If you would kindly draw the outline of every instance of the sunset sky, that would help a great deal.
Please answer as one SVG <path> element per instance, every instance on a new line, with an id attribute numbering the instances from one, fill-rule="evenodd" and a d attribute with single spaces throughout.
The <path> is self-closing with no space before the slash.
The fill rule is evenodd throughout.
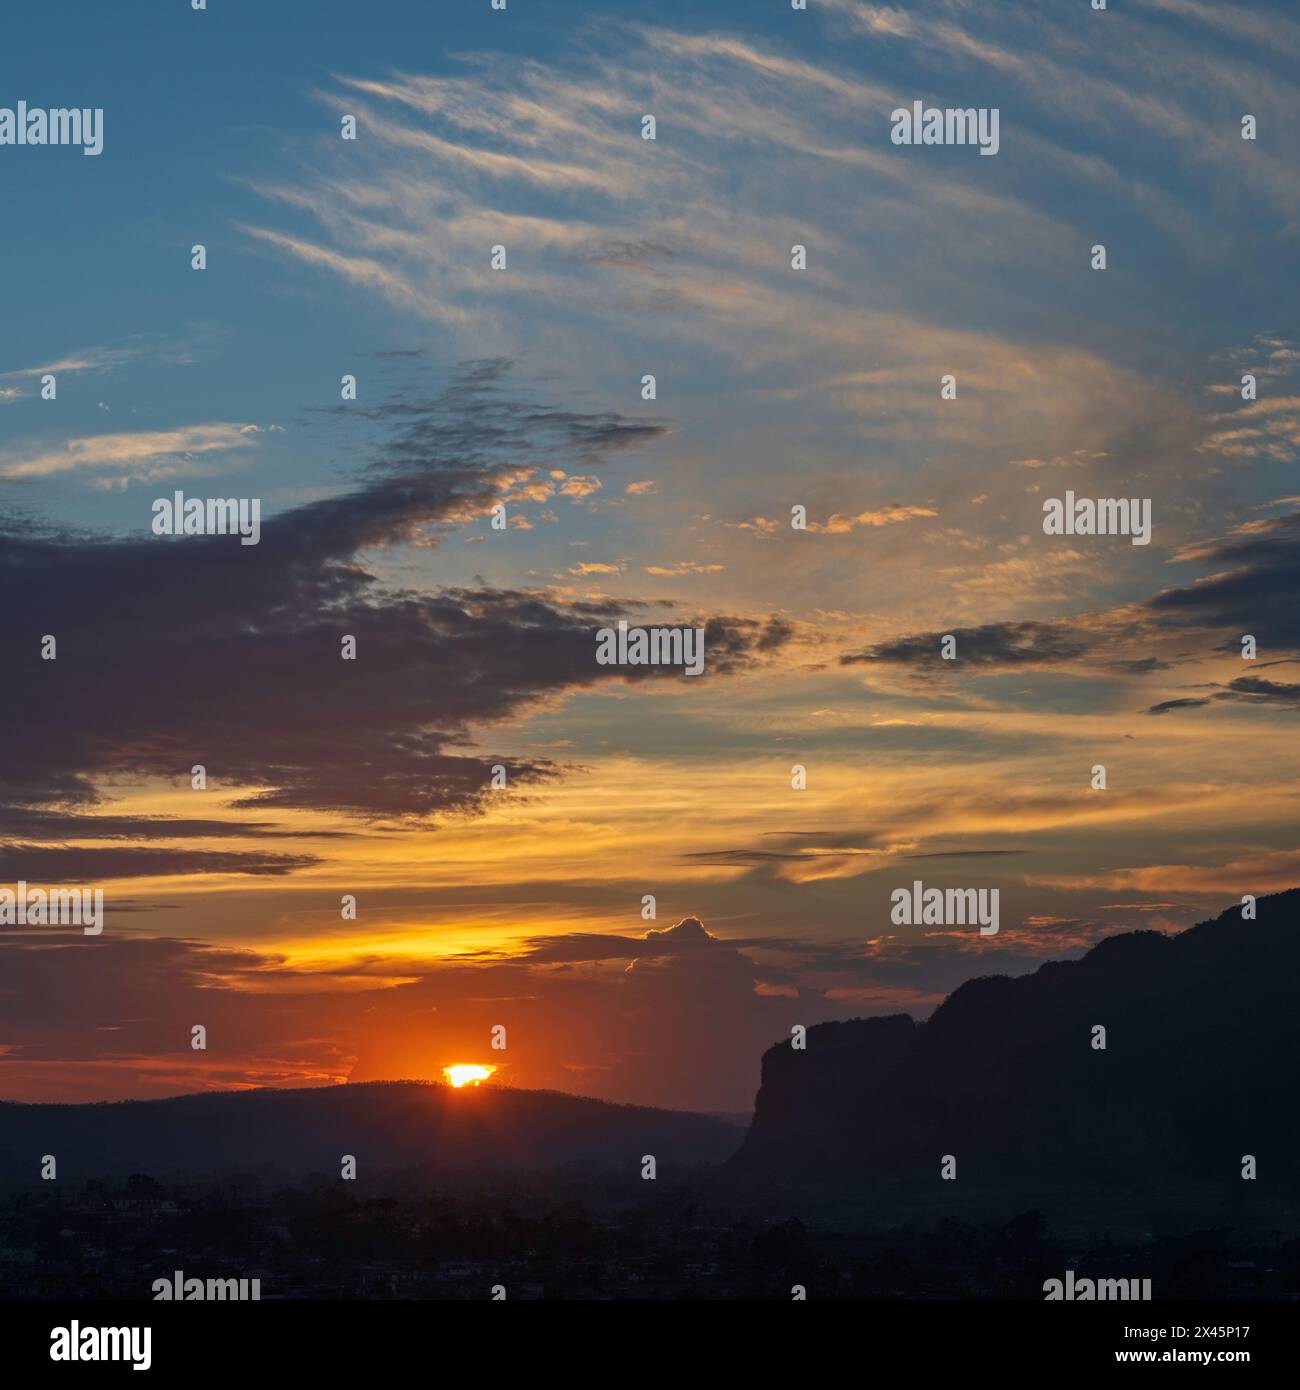
<path id="1" fill-rule="evenodd" d="M 724 0 L 613 4 L 528 0 L 313 4 L 310 23 L 253 0 L 211 0 L 209 10 L 64 4 L 7 18 L 0 105 L 103 107 L 105 149 L 0 148 L 5 223 L 0 331 L 0 883 L 101 885 L 105 931 L 0 927 L 0 1099 L 80 1100 L 442 1074 L 446 1063 L 490 1062 L 500 1083 L 699 1110 L 746 1111 L 764 1050 L 798 1023 L 931 1008 L 971 975 L 1026 972 L 1120 930 L 1177 930 L 1241 900 L 1300 884 L 1296 721 L 1300 700 L 1299 24 L 1292 6 L 1177 0 L 1029 3 Z M 595 630 L 619 619 L 707 627 L 704 676 L 597 666 Z M 913 883 L 1001 890 L 1001 932 L 892 926 L 890 892 Z M 152 535 L 151 503 L 175 492 L 262 499 L 262 541 Z M 1000 151 L 891 145 L 890 111 L 912 103 L 1000 109 Z M 1149 497 L 1153 539 L 1043 534 L 1044 499 Z"/>

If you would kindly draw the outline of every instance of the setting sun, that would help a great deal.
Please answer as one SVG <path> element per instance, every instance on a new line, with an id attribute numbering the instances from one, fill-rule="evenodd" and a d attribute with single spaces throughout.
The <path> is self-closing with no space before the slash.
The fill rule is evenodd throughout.
<path id="1" fill-rule="evenodd" d="M 443 1067 L 443 1074 L 453 1087 L 459 1088 L 469 1084 L 476 1085 L 487 1079 L 496 1071 L 497 1067 L 472 1064 L 459 1064 Z"/>

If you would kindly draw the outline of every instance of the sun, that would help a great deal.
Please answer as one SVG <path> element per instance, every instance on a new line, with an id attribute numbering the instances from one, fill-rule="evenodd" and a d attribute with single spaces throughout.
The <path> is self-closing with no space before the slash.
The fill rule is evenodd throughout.
<path id="1" fill-rule="evenodd" d="M 472 1064 L 457 1064 L 443 1067 L 443 1073 L 449 1083 L 455 1088 L 460 1088 L 468 1084 L 476 1085 L 492 1076 L 497 1067 Z"/>

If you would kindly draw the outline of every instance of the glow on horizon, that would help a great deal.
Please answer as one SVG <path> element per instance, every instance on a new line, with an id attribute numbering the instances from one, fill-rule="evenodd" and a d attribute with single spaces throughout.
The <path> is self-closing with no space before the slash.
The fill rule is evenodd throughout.
<path id="1" fill-rule="evenodd" d="M 486 1066 L 474 1064 L 456 1064 L 443 1067 L 443 1073 L 447 1080 L 453 1087 L 458 1089 L 468 1084 L 477 1085 L 491 1077 L 497 1069 L 495 1066 Z"/>

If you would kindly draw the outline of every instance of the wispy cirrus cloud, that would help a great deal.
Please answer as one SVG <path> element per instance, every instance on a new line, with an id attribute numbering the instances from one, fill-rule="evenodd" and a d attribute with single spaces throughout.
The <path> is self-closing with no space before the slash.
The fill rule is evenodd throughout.
<path id="1" fill-rule="evenodd" d="M 0 373 L 0 381 L 9 378 L 32 378 L 47 374 L 64 375 L 92 371 L 103 371 L 121 366 L 141 356 L 145 349 L 140 346 L 124 346 L 120 347 L 99 347 L 78 351 L 40 365 L 19 368 Z"/>
<path id="2" fill-rule="evenodd" d="M 68 438 L 59 445 L 40 443 L 0 451 L 0 478 L 13 481 L 41 478 L 64 473 L 93 472 L 108 475 L 102 480 L 122 484 L 182 475 L 189 471 L 194 458 L 248 448 L 253 445 L 262 428 L 251 423 L 215 422 L 158 431 L 123 432 Z"/>

